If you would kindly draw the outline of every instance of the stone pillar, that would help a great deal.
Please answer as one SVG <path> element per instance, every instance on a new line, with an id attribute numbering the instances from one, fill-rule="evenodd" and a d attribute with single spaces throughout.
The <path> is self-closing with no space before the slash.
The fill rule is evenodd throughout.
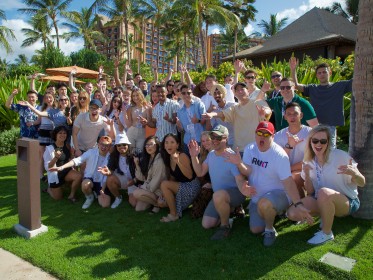
<path id="1" fill-rule="evenodd" d="M 16 232 L 20 235 L 28 239 L 48 230 L 48 228 L 41 224 L 41 214 L 40 191 L 40 180 L 39 175 L 40 169 L 39 146 L 39 141 L 27 138 L 22 138 L 17 140 L 16 147 L 17 145 L 17 183 L 18 203 L 19 223 L 14 226 Z"/>

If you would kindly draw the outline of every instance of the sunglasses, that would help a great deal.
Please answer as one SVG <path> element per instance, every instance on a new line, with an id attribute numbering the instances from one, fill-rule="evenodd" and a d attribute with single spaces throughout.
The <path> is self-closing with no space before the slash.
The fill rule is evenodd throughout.
<path id="1" fill-rule="evenodd" d="M 212 140 L 222 141 L 224 137 L 223 136 L 219 136 L 214 134 L 210 134 L 211 141 Z"/>
<path id="2" fill-rule="evenodd" d="M 253 76 L 247 76 L 244 78 L 249 79 L 255 79 L 257 77 Z"/>
<path id="3" fill-rule="evenodd" d="M 326 139 L 320 139 L 312 138 L 311 141 L 313 144 L 318 144 L 320 141 L 320 144 L 324 145 L 328 143 L 328 140 Z"/>
<path id="4" fill-rule="evenodd" d="M 60 102 L 67 102 L 69 100 L 67 99 L 63 98 L 65 99 L 59 99 Z"/>
<path id="5" fill-rule="evenodd" d="M 282 90 L 286 90 L 284 89 L 289 90 L 293 87 L 291 86 L 280 86 L 281 91 Z"/>
<path id="6" fill-rule="evenodd" d="M 155 145 L 157 144 L 155 143 L 149 143 L 145 145 L 145 148 L 149 148 L 154 146 Z"/>
<path id="7" fill-rule="evenodd" d="M 127 146 L 127 144 L 118 144 L 115 146 L 120 147 Z"/>
<path id="8" fill-rule="evenodd" d="M 271 134 L 267 132 L 257 131 L 256 133 L 258 136 L 269 137 L 272 135 L 273 134 Z"/>
<path id="9" fill-rule="evenodd" d="M 174 86 L 174 84 L 170 84 L 167 86 Z"/>
<path id="10" fill-rule="evenodd" d="M 187 95 L 185 94 L 191 95 L 193 93 L 190 91 L 186 91 L 188 92 L 182 92 L 181 91 L 182 95 Z"/>
<path id="11" fill-rule="evenodd" d="M 79 97 L 79 100 L 86 100 L 88 98 L 84 97 Z"/>
<path id="12" fill-rule="evenodd" d="M 281 77 L 281 75 L 280 74 L 276 74 L 271 76 L 272 79 Z"/>

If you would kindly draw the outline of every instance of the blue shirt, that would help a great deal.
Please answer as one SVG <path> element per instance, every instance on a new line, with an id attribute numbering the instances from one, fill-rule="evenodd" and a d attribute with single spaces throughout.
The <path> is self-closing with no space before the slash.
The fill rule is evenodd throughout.
<path id="1" fill-rule="evenodd" d="M 10 109 L 13 111 L 18 113 L 20 117 L 20 137 L 35 138 L 33 139 L 38 138 L 38 126 L 33 125 L 29 127 L 25 124 L 28 122 L 34 122 L 38 119 L 38 115 L 33 112 L 29 107 L 18 104 L 11 104 L 11 105 Z"/>
<path id="2" fill-rule="evenodd" d="M 64 125 L 66 126 L 67 124 L 67 119 L 65 115 L 65 112 L 60 110 L 61 109 L 55 108 L 51 108 L 53 109 L 48 110 L 48 116 L 50 120 L 54 123 L 54 127 L 56 127 Z"/>
<path id="3" fill-rule="evenodd" d="M 200 143 L 201 134 L 204 130 L 203 126 L 199 123 L 193 124 L 191 120 L 194 116 L 201 121 L 202 117 L 202 114 L 207 113 L 203 102 L 192 100 L 189 108 L 187 108 L 184 103 L 183 107 L 178 110 L 177 116 L 182 124 L 183 128 L 185 132 L 184 137 L 184 143 L 188 144 L 192 138 L 193 139 Z"/>

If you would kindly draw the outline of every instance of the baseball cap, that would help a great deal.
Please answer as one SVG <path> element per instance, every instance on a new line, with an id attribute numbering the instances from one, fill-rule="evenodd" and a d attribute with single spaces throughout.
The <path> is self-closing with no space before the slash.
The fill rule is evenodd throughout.
<path id="1" fill-rule="evenodd" d="M 122 133 L 123 134 L 118 134 L 116 137 L 115 141 L 115 145 L 121 144 L 125 144 L 130 145 L 131 143 L 128 138 L 126 134 Z"/>
<path id="2" fill-rule="evenodd" d="M 212 129 L 211 133 L 214 133 L 220 136 L 227 136 L 229 135 L 228 130 L 225 126 L 221 125 L 217 125 L 216 127 Z"/>
<path id="3" fill-rule="evenodd" d="M 256 133 L 259 130 L 264 130 L 271 134 L 272 136 L 275 132 L 275 131 L 274 127 L 272 123 L 267 121 L 263 121 L 259 123 L 256 129 Z"/>
<path id="4" fill-rule="evenodd" d="M 90 101 L 89 106 L 95 105 L 99 107 L 100 108 L 102 108 L 102 104 L 100 100 L 96 99 L 94 99 Z"/>
<path id="5" fill-rule="evenodd" d="M 241 82 L 237 82 L 239 83 L 236 83 L 234 86 L 235 91 L 238 85 L 239 87 L 239 85 L 245 88 L 247 88 L 247 87 L 246 83 Z"/>

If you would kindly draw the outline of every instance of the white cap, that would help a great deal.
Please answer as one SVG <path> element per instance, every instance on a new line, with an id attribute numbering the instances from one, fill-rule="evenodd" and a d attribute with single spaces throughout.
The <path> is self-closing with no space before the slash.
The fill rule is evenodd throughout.
<path id="1" fill-rule="evenodd" d="M 131 143 L 128 138 L 126 134 L 124 133 L 120 134 L 119 133 L 116 137 L 115 141 L 115 145 L 120 144 L 126 144 L 130 145 Z"/>

